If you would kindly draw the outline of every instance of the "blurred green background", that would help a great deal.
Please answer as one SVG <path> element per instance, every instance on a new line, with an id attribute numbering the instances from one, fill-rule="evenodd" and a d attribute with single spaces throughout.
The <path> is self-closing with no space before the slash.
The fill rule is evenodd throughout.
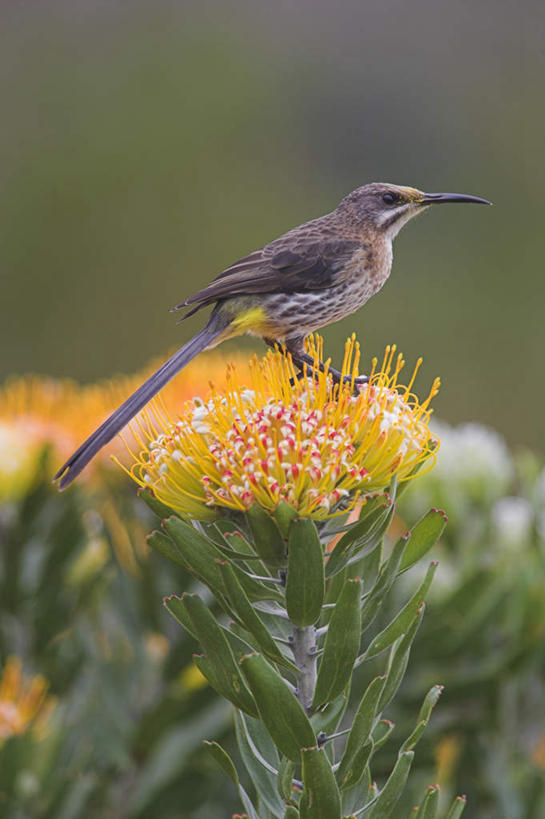
<path id="1" fill-rule="evenodd" d="M 445 383 L 435 410 L 450 422 L 471 419 L 494 425 L 513 443 L 543 447 L 544 384 L 543 97 L 545 86 L 542 4 L 536 0 L 484 0 L 478 4 L 443 0 L 373 0 L 369 2 L 168 2 L 63 2 L 2 4 L 0 32 L 0 68 L 3 124 L 0 130 L 0 266 L 1 272 L 0 375 L 30 371 L 85 379 L 138 369 L 149 357 L 188 339 L 202 321 L 200 315 L 178 329 L 166 310 L 214 276 L 224 266 L 296 224 L 332 209 L 346 192 L 370 180 L 391 181 L 432 190 L 461 191 L 491 198 L 494 209 L 452 207 L 431 213 L 408 228 L 397 241 L 393 275 L 385 288 L 362 312 L 325 331 L 329 351 L 338 357 L 346 334 L 356 329 L 367 355 L 379 353 L 387 342 L 396 342 L 409 358 L 425 355 L 424 379 L 440 373 Z"/>

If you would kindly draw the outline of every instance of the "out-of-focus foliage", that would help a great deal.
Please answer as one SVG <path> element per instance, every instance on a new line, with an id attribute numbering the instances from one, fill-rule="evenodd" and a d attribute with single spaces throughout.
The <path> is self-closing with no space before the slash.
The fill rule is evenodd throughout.
<path id="1" fill-rule="evenodd" d="M 147 509 L 133 498 L 133 487 L 103 470 L 59 496 L 49 480 L 59 461 L 42 439 L 38 465 L 16 497 L 6 494 L 0 513 L 0 651 L 3 665 L 11 655 L 20 657 L 25 676 L 43 675 L 57 704 L 39 734 L 24 733 L 4 743 L 0 799 L 1 816 L 42 818 L 123 816 L 136 817 L 228 817 L 239 808 L 235 789 L 218 773 L 200 746 L 204 736 L 220 740 L 236 757 L 229 710 L 205 684 L 190 660 L 194 645 L 162 610 L 161 596 L 194 587 L 185 573 L 147 551 L 143 539 L 152 524 Z M 393 740 L 404 737 L 420 705 L 422 692 L 439 683 L 446 688 L 418 749 L 413 769 L 415 805 L 426 786 L 438 781 L 445 804 L 456 792 L 468 793 L 467 815 L 481 819 L 540 819 L 544 812 L 545 730 L 543 719 L 545 608 L 545 473 L 541 464 L 527 451 L 513 457 L 495 432 L 476 426 L 453 428 L 435 424 L 442 440 L 436 468 L 412 483 L 402 495 L 391 533 L 392 541 L 431 504 L 449 509 L 450 521 L 434 554 L 440 562 L 428 601 L 428 611 L 412 653 L 406 677 L 391 715 L 396 724 Z M 383 614 L 384 623 L 421 579 L 416 568 L 407 572 L 398 598 L 394 590 Z M 377 757 L 378 776 L 392 769 L 387 744 Z"/>

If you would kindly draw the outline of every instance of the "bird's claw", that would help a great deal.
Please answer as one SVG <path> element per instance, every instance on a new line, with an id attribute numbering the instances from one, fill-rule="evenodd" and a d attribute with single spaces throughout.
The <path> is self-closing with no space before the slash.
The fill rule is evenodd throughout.
<path id="1" fill-rule="evenodd" d="M 353 391 L 355 395 L 359 394 L 361 388 L 369 382 L 369 376 L 363 375 L 353 378 L 352 376 L 344 375 L 341 372 L 334 368 L 329 368 L 327 374 L 335 385 L 340 383 L 353 385 Z M 290 385 L 293 386 L 296 381 L 304 379 L 307 374 L 308 377 L 309 371 L 305 366 L 294 377 L 290 378 Z M 310 372 L 314 375 L 317 371 L 313 368 L 311 368 Z"/>

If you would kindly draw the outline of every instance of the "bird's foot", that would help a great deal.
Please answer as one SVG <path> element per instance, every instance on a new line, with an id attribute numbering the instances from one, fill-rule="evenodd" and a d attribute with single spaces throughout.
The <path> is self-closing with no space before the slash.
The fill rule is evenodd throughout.
<path id="1" fill-rule="evenodd" d="M 316 362 L 315 359 L 305 353 L 297 356 L 292 355 L 292 360 L 295 365 L 301 371 L 297 374 L 296 379 L 300 380 L 304 378 L 306 374 L 314 373 L 317 369 L 321 372 L 325 372 L 325 366 L 323 362 Z M 368 376 L 364 375 L 354 378 L 347 375 L 343 375 L 341 371 L 329 366 L 327 370 L 327 374 L 331 379 L 334 384 L 348 384 L 353 386 L 353 391 L 355 395 L 359 394 L 361 387 L 369 382 Z M 292 378 L 289 383 L 294 383 L 295 379 Z"/>
<path id="2" fill-rule="evenodd" d="M 359 376 L 353 379 L 352 376 L 344 375 L 337 369 L 329 367 L 328 374 L 332 379 L 334 383 L 353 384 L 355 394 L 359 394 L 359 388 L 369 382 L 369 377 L 365 375 Z"/>

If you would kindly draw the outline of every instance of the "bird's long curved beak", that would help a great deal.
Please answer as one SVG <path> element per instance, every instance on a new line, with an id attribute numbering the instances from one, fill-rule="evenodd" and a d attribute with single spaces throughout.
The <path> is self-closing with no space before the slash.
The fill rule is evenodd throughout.
<path id="1" fill-rule="evenodd" d="M 477 203 L 491 205 L 491 202 L 483 198 L 469 195 L 454 193 L 425 193 L 419 203 L 422 205 L 428 205 L 452 202 L 458 202 Z"/>

